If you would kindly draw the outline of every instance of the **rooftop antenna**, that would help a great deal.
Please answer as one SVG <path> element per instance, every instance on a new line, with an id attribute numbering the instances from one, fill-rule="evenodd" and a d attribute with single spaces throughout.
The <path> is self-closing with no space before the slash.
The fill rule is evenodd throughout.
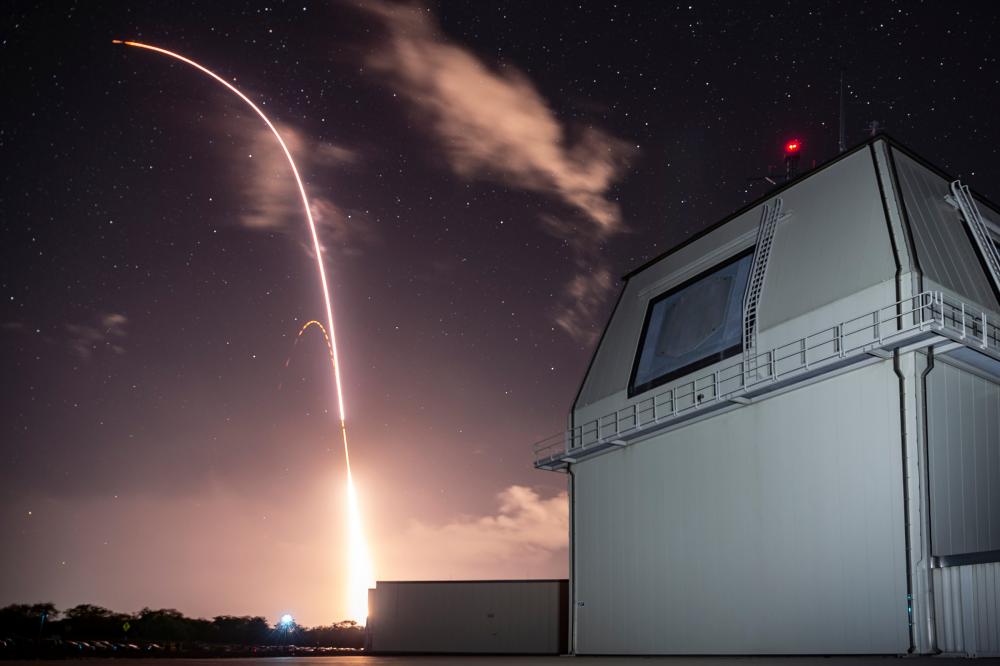
<path id="1" fill-rule="evenodd" d="M 839 127 L 838 152 L 843 153 L 846 149 L 846 124 L 844 75 L 842 70 L 840 76 L 839 101 Z"/>
<path id="2" fill-rule="evenodd" d="M 785 155 L 784 159 L 785 171 L 785 181 L 791 181 L 797 174 L 797 168 L 801 157 L 800 153 L 802 142 L 798 139 L 792 139 L 785 143 L 784 149 Z"/>

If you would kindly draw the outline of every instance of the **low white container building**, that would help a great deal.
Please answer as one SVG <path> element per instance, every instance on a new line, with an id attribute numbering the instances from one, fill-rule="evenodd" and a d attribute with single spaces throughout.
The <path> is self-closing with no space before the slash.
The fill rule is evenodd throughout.
<path id="1" fill-rule="evenodd" d="M 1000 236 L 1000 211 L 953 179 L 883 134 L 797 179 L 630 274 L 573 405 L 567 433 L 536 445 L 536 467 L 571 475 L 570 650 L 580 654 L 750 654 L 925 653 L 1000 654 L 1000 258 L 994 243 Z"/>
<path id="2" fill-rule="evenodd" d="M 392 581 L 378 581 L 375 588 L 369 590 L 369 616 L 366 625 L 366 651 L 379 654 L 557 654 L 566 653 L 568 631 L 567 580 L 535 580 Z"/>

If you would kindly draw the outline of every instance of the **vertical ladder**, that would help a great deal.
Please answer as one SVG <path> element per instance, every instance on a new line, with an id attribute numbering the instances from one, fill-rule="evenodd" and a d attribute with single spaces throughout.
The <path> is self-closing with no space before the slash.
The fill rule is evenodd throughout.
<path id="1" fill-rule="evenodd" d="M 753 361 L 758 330 L 758 307 L 761 299 L 767 267 L 777 222 L 781 215 L 783 200 L 779 197 L 770 204 L 765 204 L 758 231 L 754 255 L 743 303 L 743 351 L 747 372 L 751 371 L 750 364 L 757 364 Z"/>
<path id="2" fill-rule="evenodd" d="M 962 214 L 983 259 L 995 287 L 1000 291 L 1000 254 L 989 233 L 978 207 L 971 194 L 968 186 L 961 184 L 960 180 L 956 180 L 950 184 L 954 200 Z"/>

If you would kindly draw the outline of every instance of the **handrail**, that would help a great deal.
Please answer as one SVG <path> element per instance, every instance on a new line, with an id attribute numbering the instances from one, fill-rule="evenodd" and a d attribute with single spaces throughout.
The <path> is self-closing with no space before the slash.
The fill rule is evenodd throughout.
<path id="1" fill-rule="evenodd" d="M 566 441 L 566 432 L 560 432 L 538 441 L 533 444 L 533 451 L 536 460 L 549 457 L 557 452 L 563 452 L 567 450 Z"/>
<path id="2" fill-rule="evenodd" d="M 691 379 L 682 380 L 652 395 L 640 399 L 614 411 L 537 442 L 533 448 L 536 467 L 557 460 L 578 450 L 619 443 L 623 436 L 634 437 L 655 426 L 661 426 L 702 408 L 767 390 L 767 385 L 836 364 L 846 359 L 882 349 L 929 330 L 945 334 L 959 342 L 982 349 L 991 349 L 1000 356 L 1000 327 L 989 320 L 985 312 L 970 307 L 937 291 L 926 291 L 917 295 L 838 323 L 816 332 Z"/>

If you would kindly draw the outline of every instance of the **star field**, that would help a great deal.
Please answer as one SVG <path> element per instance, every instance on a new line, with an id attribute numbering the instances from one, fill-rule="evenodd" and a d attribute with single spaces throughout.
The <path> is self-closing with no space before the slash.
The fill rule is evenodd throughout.
<path id="1" fill-rule="evenodd" d="M 301 324 L 322 314 L 320 292 L 294 187 L 272 141 L 237 99 L 178 63 L 110 44 L 114 37 L 146 41 L 189 54 L 239 86 L 279 123 L 301 168 L 323 230 L 340 343 L 353 458 L 379 577 L 516 577 L 565 575 L 565 548 L 551 543 L 527 506 L 504 507 L 501 494 L 512 485 L 533 487 L 541 507 L 565 489 L 564 478 L 532 469 L 530 443 L 560 430 L 625 273 L 766 192 L 748 179 L 778 165 L 786 138 L 803 140 L 803 168 L 836 156 L 840 74 L 846 79 L 847 145 L 862 141 L 871 121 L 991 198 L 999 198 L 997 14 L 989 5 L 922 2 L 653 3 L 447 2 L 424 5 L 302 1 L 269 3 L 65 4 L 14 2 L 0 28 L 5 99 L 0 135 L 2 405 L 0 451 L 0 602 L 104 603 L 124 611 L 162 604 L 191 614 L 262 613 L 291 604 L 306 625 L 339 619 L 343 532 L 335 409 L 323 340 L 310 334 L 294 345 Z M 522 528 L 485 555 L 446 546 L 446 535 L 501 515 Z"/>

